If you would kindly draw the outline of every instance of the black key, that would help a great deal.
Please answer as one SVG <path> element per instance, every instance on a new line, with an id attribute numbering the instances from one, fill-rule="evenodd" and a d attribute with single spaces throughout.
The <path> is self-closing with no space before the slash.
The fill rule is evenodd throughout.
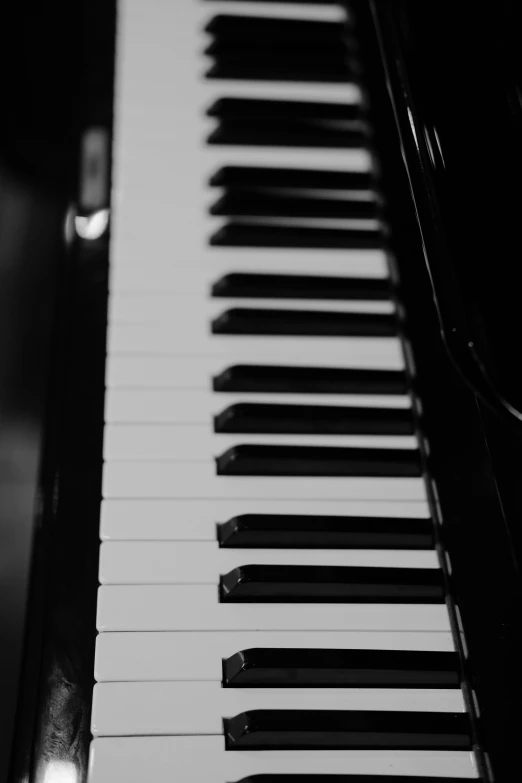
<path id="1" fill-rule="evenodd" d="M 348 61 L 337 65 L 329 63 L 308 63 L 304 62 L 300 65 L 294 61 L 287 64 L 274 62 L 270 59 L 251 63 L 230 61 L 223 58 L 212 66 L 205 74 L 206 79 L 221 79 L 259 81 L 286 81 L 332 83 L 355 82 L 360 76 L 360 70 L 352 63 Z"/>
<path id="2" fill-rule="evenodd" d="M 271 446 L 246 444 L 232 447 L 216 458 L 216 475 L 283 476 L 300 476 L 391 477 L 416 477 L 422 475 L 418 450 L 396 449 L 378 449 L 302 446 Z"/>
<path id="3" fill-rule="evenodd" d="M 230 308 L 212 320 L 212 334 L 317 336 L 344 337 L 350 336 L 371 337 L 391 337 L 397 335 L 397 324 L 394 315 L 369 313 L 349 313 L 325 311 L 288 310 L 251 308 Z"/>
<path id="4" fill-rule="evenodd" d="M 280 123 L 268 122 L 258 122 L 254 119 L 243 120 L 221 121 L 218 126 L 207 138 L 207 143 L 213 145 L 233 145 L 267 147 L 292 147 L 299 148 L 303 147 L 320 148 L 359 148 L 368 145 L 368 132 L 361 128 L 347 128 L 331 126 L 320 126 L 316 123 L 305 121 L 300 121 Z"/>
<path id="5" fill-rule="evenodd" d="M 316 103 L 308 101 L 293 101 L 260 99 L 230 98 L 224 97 L 215 101 L 206 112 L 208 116 L 215 117 L 224 120 L 241 120 L 248 119 L 265 122 L 269 121 L 276 122 L 306 119 L 317 122 L 334 121 L 347 125 L 364 119 L 363 107 L 359 104 L 351 103 L 344 104 L 336 103 Z M 268 171 L 261 168 L 263 172 Z"/>
<path id="6" fill-rule="evenodd" d="M 368 172 L 332 171 L 259 167 L 235 166 L 226 166 L 217 170 L 208 183 L 212 186 L 221 187 L 239 186 L 245 188 L 289 188 L 317 189 L 368 190 L 374 189 L 376 182 L 375 176 Z"/>
<path id="7" fill-rule="evenodd" d="M 405 394 L 408 390 L 406 372 L 400 371 L 345 369 L 318 367 L 259 366 L 250 365 L 235 365 L 227 368 L 213 379 L 213 390 L 217 392 L 261 392 L 327 394 Z"/>
<path id="8" fill-rule="evenodd" d="M 220 278 L 213 285 L 211 291 L 213 297 L 266 298 L 283 298 L 345 300 L 391 300 L 391 290 L 389 281 L 385 279 L 373 278 L 325 277 L 308 275 L 290 275 L 231 273 Z"/>
<path id="9" fill-rule="evenodd" d="M 223 661 L 223 687 L 298 687 L 417 688 L 460 688 L 459 662 L 455 652 L 427 652 L 421 651 L 317 649 L 261 649 L 257 648 L 238 652 Z"/>
<path id="10" fill-rule="evenodd" d="M 371 408 L 342 406 L 266 403 L 237 403 L 228 407 L 214 418 L 214 431 L 218 433 L 240 433 L 245 434 L 264 433 L 277 434 L 344 435 L 357 434 L 380 435 L 411 435 L 415 431 L 411 408 Z M 357 449 L 354 456 L 363 458 L 367 451 Z M 400 450 L 406 455 L 412 452 Z M 335 448 L 335 455 L 340 452 Z M 387 448 L 385 454 L 391 453 Z M 369 450 L 372 454 L 376 450 Z"/>
<path id="11" fill-rule="evenodd" d="M 224 720 L 226 750 L 317 750 L 340 749 L 387 750 L 470 750 L 472 745 L 471 730 L 468 715 L 460 713 L 383 712 L 365 711 L 343 711 L 253 710 Z"/>
<path id="12" fill-rule="evenodd" d="M 329 5 L 339 5 L 338 0 L 285 0 L 285 3 L 290 4 L 311 4 L 318 5 L 322 4 Z M 260 2 L 264 3 L 273 2 L 277 4 L 281 2 L 281 0 L 248 0 L 253 3 Z M 373 781 L 365 776 L 364 780 L 368 783 L 373 783 Z M 284 778 L 292 783 L 294 782 L 289 779 L 293 776 L 287 776 Z M 256 776 L 256 780 L 265 777 L 260 775 Z M 216 0 L 207 0 L 205 2 L 215 2 Z M 246 0 L 237 0 L 243 4 Z M 234 2 L 236 0 L 227 0 L 230 2 Z M 400 779 L 397 778 L 398 783 L 400 783 Z M 415 780 L 412 778 L 408 778 L 408 780 Z M 430 779 L 430 783 L 434 782 Z M 223 0 L 217 0 L 219 2 Z M 387 783 L 389 783 L 387 778 Z"/>
<path id="13" fill-rule="evenodd" d="M 228 222 L 210 237 L 210 246 L 261 247 L 324 248 L 369 249 L 375 249 L 384 248 L 385 240 L 381 231 L 375 230 L 314 228 L 251 223 L 245 222 Z"/>
<path id="14" fill-rule="evenodd" d="M 219 62 L 235 63 L 238 67 L 244 64 L 252 64 L 257 61 L 266 61 L 279 67 L 285 67 L 292 64 L 302 66 L 318 65 L 323 66 L 327 64 L 342 67 L 346 62 L 352 60 L 357 68 L 360 62 L 358 42 L 353 37 L 347 37 L 342 40 L 320 43 L 312 48 L 308 41 L 296 41 L 284 42 L 280 39 L 271 41 L 267 52 L 267 42 L 259 39 L 247 38 L 243 40 L 214 39 L 203 52 Z"/>
<path id="15" fill-rule="evenodd" d="M 215 202 L 210 209 L 210 214 L 230 216 L 242 215 L 247 216 L 300 217 L 354 219 L 377 219 L 380 213 L 379 206 L 375 200 L 360 200 L 317 198 L 279 195 L 234 187 L 226 190 L 222 197 Z"/>
<path id="16" fill-rule="evenodd" d="M 220 548 L 279 548 L 300 549 L 304 548 L 331 549 L 384 549 L 389 550 L 402 549 L 433 549 L 435 545 L 432 519 L 356 517 L 301 515 L 270 515 L 244 514 L 217 525 L 217 537 Z"/>
<path id="17" fill-rule="evenodd" d="M 390 782 L 390 776 L 370 775 L 331 775 L 321 774 L 300 775 L 258 774 L 246 777 L 235 783 L 321 783 L 324 781 L 327 783 L 435 783 L 434 778 L 430 778 L 414 776 L 394 776 Z M 451 778 L 445 777 L 440 779 L 441 783 L 463 783 L 463 778 Z M 310 0 L 302 0 L 307 3 Z M 293 2 L 298 0 L 290 0 Z"/>
<path id="18" fill-rule="evenodd" d="M 442 603 L 445 599 L 442 571 L 435 569 L 367 567 L 250 565 L 246 564 L 220 577 L 220 602 L 262 602 L 319 603 L 324 602 L 351 603 Z"/>
<path id="19" fill-rule="evenodd" d="M 308 42 L 313 46 L 318 46 L 332 43 L 336 45 L 343 42 L 345 38 L 349 37 L 347 25 L 339 22 L 325 22 L 314 20 L 303 20 L 248 16 L 239 16 L 224 14 L 218 14 L 211 19 L 204 29 L 221 43 L 228 42 L 236 43 L 255 42 L 265 46 L 268 53 L 274 43 L 279 42 L 288 46 L 289 42 L 294 46 Z"/>

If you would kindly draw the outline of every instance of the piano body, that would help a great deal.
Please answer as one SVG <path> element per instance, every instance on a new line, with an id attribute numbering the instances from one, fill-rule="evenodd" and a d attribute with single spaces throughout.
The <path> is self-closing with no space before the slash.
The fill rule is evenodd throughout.
<path id="1" fill-rule="evenodd" d="M 522 440 L 520 425 L 518 253 L 521 197 L 519 9 L 507 0 L 486 9 L 471 3 L 353 0 L 349 3 L 212 0 L 95 0 L 87 4 L 9 7 L 2 33 L 5 119 L 0 130 L 1 699 L 0 780 L 12 783 L 202 782 L 345 783 L 470 779 L 509 782 L 520 766 L 520 539 Z"/>

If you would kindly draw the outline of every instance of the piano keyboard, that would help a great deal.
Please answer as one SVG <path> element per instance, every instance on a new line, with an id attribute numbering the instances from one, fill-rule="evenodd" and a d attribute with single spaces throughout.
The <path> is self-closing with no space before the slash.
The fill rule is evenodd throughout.
<path id="1" fill-rule="evenodd" d="M 433 532 L 406 369 L 405 350 L 393 290 L 377 173 L 350 12 L 335 3 L 119 0 L 118 19 L 110 281 L 107 344 L 103 491 L 90 782 L 221 783 L 337 780 L 368 781 L 477 778 L 473 744 Z"/>

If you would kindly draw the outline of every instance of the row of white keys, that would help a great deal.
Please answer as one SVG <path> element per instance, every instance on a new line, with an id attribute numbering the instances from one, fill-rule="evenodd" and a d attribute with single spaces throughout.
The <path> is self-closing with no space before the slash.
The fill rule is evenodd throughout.
<path id="1" fill-rule="evenodd" d="M 200 293 L 190 295 L 118 293 L 109 298 L 109 322 L 114 323 L 146 324 L 161 323 L 173 327 L 183 327 L 190 324 L 191 329 L 200 326 L 208 332 L 210 321 L 231 308 L 263 309 L 355 313 L 373 313 L 392 314 L 395 306 L 391 300 L 366 301 L 362 300 L 333 300 L 244 298 L 218 297 L 212 298 L 206 290 Z"/>
<path id="2" fill-rule="evenodd" d="M 428 519 L 430 515 L 427 501 L 407 502 L 375 501 L 333 501 L 329 498 L 310 500 L 284 500 L 262 499 L 253 501 L 234 499 L 209 499 L 194 498 L 173 500 L 103 499 L 101 509 L 100 536 L 102 540 L 141 540 L 216 541 L 216 525 L 246 514 L 275 515 L 279 514 L 304 516 L 309 515 L 341 517 L 345 516 L 389 518 L 391 527 L 394 519 L 410 518 Z"/>
<path id="3" fill-rule="evenodd" d="M 453 652 L 454 646 L 450 632 L 366 632 L 340 631 L 336 632 L 284 631 L 244 631 L 223 632 L 215 631 L 167 632 L 159 633 L 143 632 L 125 633 L 111 632 L 98 634 L 96 642 L 95 679 L 99 682 L 135 682 L 181 680 L 214 681 L 221 683 L 223 676 L 223 660 L 235 655 L 239 651 L 253 649 L 292 649 L 351 650 L 355 649 Z"/>
<path id="4" fill-rule="evenodd" d="M 389 711 L 442 712 L 465 712 L 461 689 L 333 688 L 223 688 L 220 682 L 182 681 L 158 682 L 111 682 L 95 684 L 91 725 L 91 732 L 95 736 L 194 735 L 223 735 L 223 720 L 251 710 Z"/>
<path id="5" fill-rule="evenodd" d="M 220 603 L 217 585 L 103 585 L 98 590 L 97 627 L 99 632 L 118 631 L 305 631 L 313 632 L 328 631 L 407 631 L 450 632 L 450 622 L 445 604 L 310 604 L 302 603 L 254 604 Z"/>
<path id="6" fill-rule="evenodd" d="M 335 549 L 252 549 L 220 548 L 218 542 L 158 541 L 114 541 L 101 543 L 98 581 L 103 584 L 219 584 L 220 576 L 244 565 L 293 566 L 367 567 L 405 569 L 438 569 L 437 553 L 433 550 Z"/>
<path id="7" fill-rule="evenodd" d="M 283 357 L 275 357 L 266 350 L 253 356 L 244 350 L 230 355 L 217 355 L 210 352 L 199 356 L 192 356 L 187 353 L 160 356 L 139 354 L 108 354 L 106 365 L 106 387 L 111 388 L 141 388 L 164 389 L 168 388 L 189 389 L 211 389 L 213 377 L 218 376 L 234 365 L 255 365 L 259 367 L 286 367 Z M 404 361 L 402 352 L 394 351 L 384 356 L 376 357 L 362 354 L 351 361 L 345 355 L 339 356 L 322 355 L 313 357 L 313 362 L 304 349 L 297 347 L 288 363 L 293 367 L 347 369 L 400 371 L 404 369 Z"/>
<path id="8" fill-rule="evenodd" d="M 191 462 L 177 461 L 117 461 L 105 463 L 103 479 L 103 498 L 147 498 L 258 499 L 262 498 L 316 500 L 322 497 L 338 500 L 402 500 L 421 501 L 427 499 L 423 477 L 406 478 L 398 477 L 326 477 L 312 476 L 300 477 L 217 475 L 215 461 L 211 459 Z"/>
<path id="9" fill-rule="evenodd" d="M 186 783 L 237 783 L 255 774 L 278 775 L 316 775 L 323 779 L 325 775 L 390 775 L 391 779 L 397 775 L 437 778 L 453 777 L 471 779 L 479 777 L 472 752 L 457 751 L 245 751 L 233 753 L 226 751 L 223 736 L 161 736 L 155 737 L 96 738 L 91 747 L 89 783 L 113 783 L 116 779 L 129 783 L 141 783 L 149 779 L 157 783 L 171 783 L 176 780 Z"/>

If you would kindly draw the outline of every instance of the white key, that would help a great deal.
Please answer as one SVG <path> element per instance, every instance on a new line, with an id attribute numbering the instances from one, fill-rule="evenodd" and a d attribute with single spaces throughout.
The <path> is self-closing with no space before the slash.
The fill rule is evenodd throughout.
<path id="1" fill-rule="evenodd" d="M 213 428 L 212 417 L 218 415 L 231 406 L 243 403 L 294 405 L 320 405 L 329 407 L 386 408 L 399 408 L 403 409 L 411 407 L 411 398 L 407 395 L 334 395 L 216 392 L 200 390 L 107 389 L 105 403 L 105 420 L 109 423 L 166 423 L 186 425 L 207 425 L 209 431 Z"/>
<path id="2" fill-rule="evenodd" d="M 165 682 L 123 682 L 97 683 L 94 688 L 91 733 L 95 736 L 194 735 L 223 735 L 223 718 L 230 718 L 250 710 L 315 710 L 338 711 L 366 710 L 370 711 L 465 712 L 462 694 L 459 689 L 443 689 L 313 688 L 222 688 L 220 682 L 169 681 Z"/>
<path id="3" fill-rule="evenodd" d="M 242 631 L 246 630 L 299 631 L 422 631 L 450 632 L 450 624 L 446 606 L 442 604 L 317 604 L 294 603 L 260 604 L 219 603 L 216 585 L 160 585 L 123 586 L 109 585 L 98 589 L 97 631 Z"/>
<path id="4" fill-rule="evenodd" d="M 101 540 L 179 540 L 214 541 L 216 537 L 216 524 L 225 522 L 234 517 L 249 513 L 264 514 L 359 516 L 390 518 L 393 526 L 393 518 L 430 518 L 428 502 L 377 502 L 371 501 L 359 502 L 323 500 L 265 500 L 245 501 L 216 499 L 204 500 L 198 498 L 174 500 L 125 500 L 107 499 L 102 501 L 100 533 Z"/>
<path id="5" fill-rule="evenodd" d="M 194 296 L 177 297 L 179 301 L 167 300 L 169 306 L 162 312 L 155 306 L 151 296 L 148 311 L 140 315 L 139 305 L 135 309 L 132 302 L 128 306 L 126 316 L 113 318 L 112 312 L 110 320 L 110 331 L 114 325 L 153 326 L 159 326 L 166 331 L 179 330 L 185 335 L 190 334 L 190 340 L 199 341 L 208 337 L 211 332 L 213 320 L 220 317 L 229 310 L 239 308 L 246 308 L 254 315 L 264 307 L 272 311 L 285 309 L 285 300 L 239 300 L 229 299 L 225 300 L 213 299 L 206 301 L 202 298 Z M 299 302 L 299 307 L 294 307 L 294 300 L 289 300 L 290 305 L 289 310 L 307 310 L 306 302 Z M 315 304 L 310 310 L 321 311 L 321 302 Z M 329 309 L 340 314 L 343 310 L 342 303 L 340 308 L 333 307 Z M 157 317 L 151 315 L 157 309 Z M 159 304 L 165 303 L 164 297 Z M 326 313 L 329 308 L 323 308 Z"/>
<path id="6" fill-rule="evenodd" d="M 346 549 L 330 550 L 296 549 L 292 550 L 276 549 L 234 549 L 220 548 L 217 542 L 190 542 L 119 541 L 102 543 L 100 550 L 99 581 L 103 584 L 219 584 L 220 577 L 243 565 L 318 566 L 347 567 L 374 567 L 439 569 L 437 553 L 433 550 L 352 550 Z"/>
<path id="7" fill-rule="evenodd" d="M 189 268 L 184 257 L 162 260 L 161 254 L 155 255 L 148 264 L 140 264 L 138 259 L 134 260 L 127 254 L 119 265 L 110 265 L 110 290 L 117 293 L 165 294 L 176 295 L 209 292 L 213 284 L 228 274 L 283 274 L 287 275 L 379 279 L 388 278 L 388 271 L 384 255 L 369 257 L 345 251 L 344 256 L 338 256 L 332 251 L 323 252 L 323 256 L 312 255 L 312 250 L 304 251 L 300 259 L 296 255 L 297 251 L 273 249 L 271 254 L 263 257 L 258 249 L 241 248 L 242 256 L 232 252 L 222 260 L 219 248 L 202 249 Z"/>
<path id="8" fill-rule="evenodd" d="M 317 477 L 247 476 L 217 475 L 214 460 L 189 462 L 176 461 L 168 462 L 105 462 L 103 477 L 103 497 L 126 498 L 222 498 L 235 499 L 246 498 L 299 499 L 317 499 L 322 498 L 356 500 L 408 500 L 417 501 L 427 499 L 423 478 Z"/>
<path id="9" fill-rule="evenodd" d="M 435 779 L 452 778 L 477 779 L 478 772 L 473 753 L 462 751 L 255 751 L 226 752 L 223 738 L 218 736 L 189 736 L 169 737 L 150 737 L 100 738 L 91 743 L 89 770 L 89 783 L 113 783 L 119 781 L 138 783 L 149 780 L 159 783 L 172 783 L 177 780 L 186 783 L 238 783 L 249 776 L 257 774 L 304 775 L 317 775 L 319 779 L 324 779 L 325 770 L 330 775 L 390 775 L 391 780 L 396 775 L 427 777 Z"/>
<path id="10" fill-rule="evenodd" d="M 107 424 L 104 433 L 104 460 L 138 460 L 198 459 L 212 457 L 217 457 L 227 449 L 245 442 L 256 445 L 302 445 L 319 446 L 417 449 L 417 441 L 415 436 L 333 435 L 239 435 L 212 432 L 209 425 L 145 425 Z"/>
<path id="11" fill-rule="evenodd" d="M 121 264 L 113 264 L 111 257 L 110 271 L 116 273 L 115 280 L 125 280 L 125 273 L 141 274 L 138 280 L 140 286 L 146 285 L 147 280 L 161 276 L 161 284 L 172 280 L 185 287 L 174 290 L 170 293 L 198 293 L 226 274 L 236 273 L 279 274 L 303 276 L 376 278 L 385 279 L 389 277 L 387 254 L 382 249 L 352 250 L 334 248 L 326 250 L 310 248 L 252 248 L 215 246 L 203 248 L 204 252 L 192 261 L 188 260 L 180 253 L 163 255 L 160 249 L 152 255 L 148 254 L 146 265 L 142 259 L 122 255 Z M 140 288 L 135 293 L 143 293 L 150 290 L 160 293 L 169 293 L 163 288 Z M 111 285 L 111 291 L 118 291 L 118 286 Z"/>
<path id="12" fill-rule="evenodd" d="M 320 367 L 355 369 L 401 370 L 405 367 L 402 352 L 394 351 L 378 358 L 370 356 L 360 356 L 351 360 L 344 355 L 332 356 L 315 356 L 313 360 L 300 347 L 286 362 L 281 358 L 259 353 L 254 357 L 245 352 L 238 351 L 228 356 L 207 354 L 196 356 L 184 355 L 156 356 L 152 355 L 112 354 L 107 356 L 106 369 L 106 387 L 111 388 L 175 388 L 210 389 L 213 378 L 235 364 L 266 366 Z"/>
<path id="13" fill-rule="evenodd" d="M 200 323 L 207 332 L 210 321 L 229 309 L 234 308 L 331 312 L 358 313 L 374 313 L 391 314 L 395 311 L 393 302 L 384 300 L 366 301 L 335 301 L 300 299 L 221 298 L 211 298 L 206 290 L 198 294 L 189 295 L 155 294 L 135 294 L 125 293 L 113 295 L 109 299 L 109 322 L 114 323 L 143 324 L 159 323 L 182 327 L 188 323 L 195 324 Z"/>
<path id="14" fill-rule="evenodd" d="M 315 20 L 319 22 L 345 22 L 347 18 L 346 8 L 335 4 L 315 4 L 311 3 L 300 7 L 292 3 L 278 2 L 257 2 L 253 4 L 249 2 L 232 2 L 225 0 L 214 1 L 211 5 L 201 0 L 190 0 L 196 6 L 191 12 L 195 21 L 196 29 L 203 27 L 206 22 L 218 14 L 224 14 L 244 17 L 245 16 L 303 20 Z"/>
<path id="15" fill-rule="evenodd" d="M 192 632 L 187 633 L 179 632 L 145 633 L 101 633 L 96 637 L 95 677 L 96 681 L 117 681 L 210 680 L 221 682 L 223 677 L 222 662 L 239 651 L 258 648 L 279 649 L 354 649 L 430 651 L 455 651 L 451 633 L 392 632 L 352 632 L 346 631 L 330 632 L 262 632 L 258 631 L 228 632 Z"/>
<path id="16" fill-rule="evenodd" d="M 283 357 L 289 362 L 295 351 L 300 349 L 307 352 L 312 367 L 316 356 L 325 354 L 346 356 L 348 360 L 355 362 L 365 355 L 378 362 L 381 356 L 402 354 L 402 346 L 399 338 L 393 337 L 378 338 L 374 337 L 311 337 L 270 335 L 266 336 L 220 335 L 211 335 L 209 326 L 207 334 L 194 334 L 180 330 L 170 330 L 160 325 L 142 325 L 112 324 L 108 326 L 107 341 L 107 353 L 134 354 L 144 353 L 155 354 L 167 354 L 182 353 L 194 355 L 211 353 L 232 356 L 238 351 L 250 353 L 253 362 L 259 354 L 268 353 L 279 360 Z"/>

